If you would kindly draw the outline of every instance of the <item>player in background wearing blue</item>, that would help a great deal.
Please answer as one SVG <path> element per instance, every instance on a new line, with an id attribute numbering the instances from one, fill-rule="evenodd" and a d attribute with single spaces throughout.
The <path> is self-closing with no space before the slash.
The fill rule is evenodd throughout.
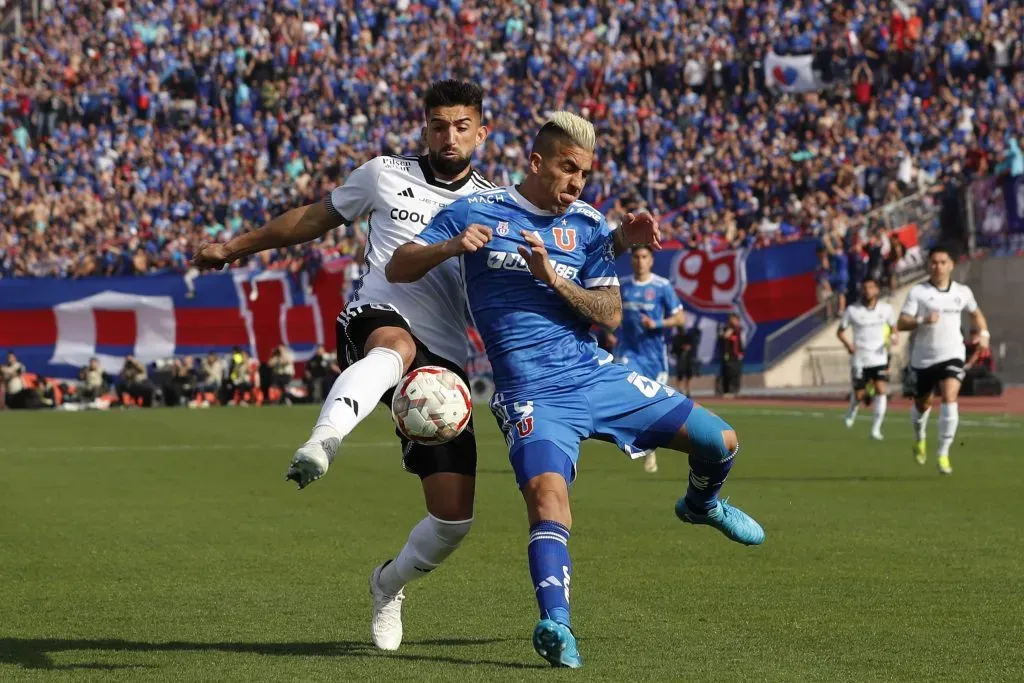
<path id="1" fill-rule="evenodd" d="M 528 559 L 541 617 L 533 633 L 534 649 L 554 666 L 577 667 L 583 665 L 570 624 L 569 589 L 573 570 L 567 546 L 572 519 L 567 488 L 575 477 L 581 439 L 594 438 L 615 443 L 630 455 L 658 446 L 689 453 L 690 477 L 686 493 L 675 504 L 676 515 L 686 523 L 711 525 L 736 542 L 752 545 L 764 542 L 764 531 L 751 517 L 718 498 L 738 449 L 737 434 L 725 421 L 668 387 L 614 362 L 588 333 L 593 322 L 612 329 L 620 324 L 622 306 L 614 263 L 615 243 L 603 215 L 578 199 L 593 163 L 595 133 L 592 124 L 568 112 L 555 112 L 535 138 L 526 177 L 521 185 L 485 191 L 451 203 L 410 243 L 397 248 L 385 272 L 391 282 L 412 282 L 453 256 L 460 259 L 470 309 L 491 361 L 497 391 L 490 405 L 507 439 L 510 461 L 527 507 L 530 531 Z"/>
<path id="2" fill-rule="evenodd" d="M 684 324 L 683 308 L 671 284 L 667 279 L 652 272 L 654 258 L 652 249 L 646 245 L 632 247 L 631 264 L 634 274 L 620 280 L 620 294 L 622 302 L 622 323 L 616 334 L 617 344 L 615 348 L 616 361 L 662 384 L 668 384 L 668 354 L 665 331 Z M 649 473 L 657 472 L 656 451 L 650 450 L 645 454 L 644 470 Z"/>

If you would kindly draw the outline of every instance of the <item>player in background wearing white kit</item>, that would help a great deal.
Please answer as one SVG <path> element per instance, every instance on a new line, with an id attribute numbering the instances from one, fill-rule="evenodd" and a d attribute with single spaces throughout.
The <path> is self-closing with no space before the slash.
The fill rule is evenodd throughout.
<path id="1" fill-rule="evenodd" d="M 980 330 L 980 348 L 988 348 L 990 336 L 986 320 L 969 287 L 952 281 L 951 277 L 954 265 L 950 252 L 941 246 L 931 249 L 927 266 L 929 274 L 928 281 L 914 286 L 908 294 L 898 321 L 898 330 L 916 331 L 911 350 L 910 366 L 915 377 L 915 398 L 910 412 L 915 437 L 914 454 L 916 461 L 923 465 L 926 461 L 926 428 L 934 392 L 938 389 L 940 396 L 937 455 L 939 473 L 952 474 L 949 451 L 958 427 L 958 395 L 965 372 L 965 347 L 961 329 L 962 313 L 965 309 L 971 316 L 972 324 Z"/>
<path id="2" fill-rule="evenodd" d="M 889 360 L 890 350 L 895 339 L 896 314 L 890 304 L 879 300 L 880 290 L 878 282 L 871 278 L 866 278 L 861 285 L 861 301 L 847 307 L 840 321 L 837 336 L 851 355 L 851 372 L 853 387 L 849 410 L 845 418 L 846 428 L 853 428 L 860 402 L 866 399 L 868 383 L 872 384 L 875 392 L 872 403 L 873 411 L 871 438 L 879 441 L 883 439 L 881 428 L 887 408 L 887 384 L 889 380 Z M 852 327 L 852 341 L 846 332 Z"/>
<path id="3" fill-rule="evenodd" d="M 335 188 L 323 201 L 293 209 L 259 229 L 236 237 L 226 243 L 202 245 L 194 261 L 198 267 L 213 268 L 261 251 L 315 240 L 337 227 L 368 215 L 365 266 L 338 321 L 338 350 L 344 369 L 330 390 L 310 438 L 295 453 L 286 476 L 302 488 L 322 477 L 334 459 L 341 440 L 371 413 L 379 400 L 389 404 L 393 389 L 408 370 L 425 365 L 444 365 L 466 379 L 464 368 L 468 356 L 464 290 L 455 261 L 433 272 L 434 278 L 409 285 L 387 284 L 383 271 L 394 249 L 419 234 L 438 210 L 460 197 L 493 187 L 470 166 L 474 151 L 486 139 L 487 129 L 481 124 L 483 91 L 475 84 L 451 80 L 434 83 L 424 97 L 425 123 L 423 138 L 429 153 L 420 157 L 378 156 L 353 171 L 342 186 Z M 451 443 L 431 447 L 402 441 L 404 468 L 420 476 L 428 515 L 414 527 L 399 555 L 374 569 L 369 582 L 374 603 L 371 630 L 375 646 L 388 650 L 398 649 L 402 638 L 401 608 L 404 584 L 433 570 L 457 548 L 473 524 L 476 448 L 472 425 Z"/>

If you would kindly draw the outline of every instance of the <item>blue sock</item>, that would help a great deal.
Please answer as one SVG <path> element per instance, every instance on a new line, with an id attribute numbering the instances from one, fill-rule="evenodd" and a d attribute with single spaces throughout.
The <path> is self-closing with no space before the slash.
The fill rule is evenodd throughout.
<path id="1" fill-rule="evenodd" d="M 530 527 L 530 539 L 528 547 L 528 554 L 531 577 L 533 581 L 541 619 L 551 619 L 566 626 L 570 626 L 569 605 L 569 587 L 572 566 L 567 547 L 569 536 L 569 529 L 557 522 L 544 520 Z"/>
<path id="2" fill-rule="evenodd" d="M 716 507 L 718 500 L 718 496 L 725 482 L 735 460 L 735 450 L 725 462 L 710 462 L 703 460 L 692 454 L 688 457 L 690 469 L 689 482 L 685 498 L 688 507 L 695 512 L 705 513 Z"/>

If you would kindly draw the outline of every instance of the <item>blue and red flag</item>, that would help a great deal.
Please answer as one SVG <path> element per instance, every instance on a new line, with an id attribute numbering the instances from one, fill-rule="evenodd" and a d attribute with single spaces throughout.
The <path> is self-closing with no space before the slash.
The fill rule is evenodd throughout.
<path id="1" fill-rule="evenodd" d="M 743 322 L 746 370 L 756 370 L 763 364 L 765 339 L 770 334 L 816 305 L 814 270 L 817 264 L 816 254 L 817 242 L 809 239 L 755 250 L 733 250 L 709 254 L 701 250 L 665 250 L 655 254 L 654 273 L 670 279 L 687 313 L 687 326 L 698 324 L 702 332 L 698 356 L 703 363 L 713 362 L 718 329 L 732 312 L 738 314 Z M 628 257 L 624 256 L 618 262 L 619 274 L 629 274 L 631 270 Z"/>
<path id="2" fill-rule="evenodd" d="M 343 304 L 344 268 L 324 268 L 314 279 L 281 271 L 265 271 L 254 278 L 245 269 L 203 276 L 195 280 L 196 295 L 189 299 L 183 277 L 176 275 L 108 278 L 0 280 L 0 350 L 13 350 L 30 371 L 50 377 L 71 378 L 95 356 L 107 372 L 119 372 L 125 355 L 132 354 L 145 363 L 174 356 L 225 353 L 239 345 L 264 362 L 277 344 L 289 345 L 299 363 L 309 358 L 316 344 L 335 349 L 334 321 Z M 712 362 L 718 329 L 732 311 L 740 315 L 743 322 L 747 369 L 757 369 L 763 361 L 764 338 L 815 305 L 815 240 L 806 240 L 753 251 L 738 250 L 711 254 L 693 250 L 667 250 L 655 254 L 655 272 L 671 280 L 688 314 L 687 325 L 700 324 L 703 334 L 698 355 L 704 363 Z M 469 331 L 475 350 L 474 374 L 487 374 L 479 338 Z M 629 273 L 628 256 L 619 262 L 620 273 Z M 260 292 L 256 301 L 249 300 L 254 280 Z"/>
<path id="3" fill-rule="evenodd" d="M 335 347 L 334 321 L 343 304 L 343 273 L 322 271 L 310 281 L 307 275 L 268 270 L 254 278 L 245 270 L 201 276 L 195 280 L 195 297 L 188 297 L 184 277 L 177 275 L 80 279 L 32 279 L 0 281 L 0 349 L 14 351 L 30 371 L 50 377 L 72 378 L 95 356 L 107 372 L 118 373 L 128 353 L 145 363 L 174 356 L 225 353 L 237 345 L 265 362 L 275 346 L 283 343 L 291 348 L 300 362 L 310 358 L 317 343 L 331 350 Z M 256 301 L 249 300 L 254 282 L 259 291 Z"/>

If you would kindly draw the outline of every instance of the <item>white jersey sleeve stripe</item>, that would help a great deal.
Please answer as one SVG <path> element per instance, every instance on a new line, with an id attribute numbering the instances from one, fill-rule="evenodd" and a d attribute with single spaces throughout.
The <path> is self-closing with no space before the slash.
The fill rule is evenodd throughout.
<path id="1" fill-rule="evenodd" d="M 597 278 L 591 278 L 583 281 L 583 286 L 588 289 L 592 288 L 601 287 L 619 286 L 619 281 L 617 277 L 601 277 Z"/>

